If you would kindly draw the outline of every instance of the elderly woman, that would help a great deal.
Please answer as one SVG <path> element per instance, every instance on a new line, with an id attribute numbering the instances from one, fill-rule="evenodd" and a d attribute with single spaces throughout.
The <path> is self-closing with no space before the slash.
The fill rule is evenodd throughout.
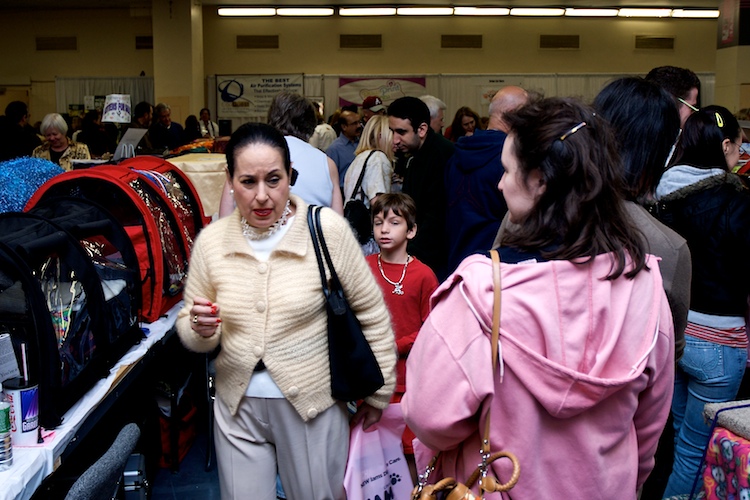
<path id="1" fill-rule="evenodd" d="M 231 137 L 226 149 L 228 176 L 237 208 L 230 215 L 208 226 L 198 237 L 193 250 L 183 309 L 179 312 L 177 327 L 182 343 L 195 352 L 207 352 L 221 346 L 216 365 L 215 431 L 221 498 L 275 499 L 277 470 L 289 499 L 344 499 L 343 477 L 348 449 L 349 421 L 345 403 L 332 399 L 327 340 L 327 316 L 316 258 L 307 224 L 307 205 L 302 199 L 290 193 L 291 163 L 285 136 L 266 124 L 242 125 Z M 350 304 L 377 359 L 386 384 L 365 400 L 353 419 L 367 427 L 379 420 L 381 409 L 386 408 L 395 384 L 396 351 L 389 317 L 380 291 L 345 220 L 328 208 L 321 212 L 322 227 L 334 264 Z"/>
<path id="2" fill-rule="evenodd" d="M 52 161 L 54 163 L 60 165 L 64 170 L 72 170 L 72 160 L 81 159 L 91 159 L 88 147 L 84 144 L 71 141 L 67 136 L 68 126 L 63 117 L 57 113 L 46 114 L 41 123 L 40 131 L 44 135 L 46 142 L 32 151 L 32 156 Z"/>
<path id="3" fill-rule="evenodd" d="M 692 257 L 692 276 L 690 306 L 685 333 L 686 346 L 677 368 L 672 412 L 675 432 L 675 450 L 674 463 L 664 497 L 689 493 L 709 439 L 710 427 L 703 419 L 703 408 L 706 403 L 731 401 L 736 397 L 746 367 L 748 340 L 745 323 L 748 311 L 747 298 L 750 291 L 750 265 L 746 262 L 750 249 L 750 194 L 738 177 L 729 171 L 738 164 L 741 148 L 741 130 L 737 121 L 727 109 L 719 106 L 708 106 L 694 113 L 686 120 L 672 166 L 663 175 L 655 192 L 661 208 L 659 217 L 687 240 Z"/>
<path id="4" fill-rule="evenodd" d="M 490 449 L 515 452 L 523 472 L 511 493 L 513 498 L 555 498 L 633 499 L 653 466 L 653 454 L 669 411 L 674 371 L 672 321 L 656 259 L 646 253 L 642 239 L 624 210 L 617 153 L 609 127 L 587 107 L 572 99 L 546 99 L 504 115 L 511 129 L 501 154 L 505 171 L 498 186 L 506 200 L 513 227 L 507 228 L 500 248 L 502 295 L 499 340 L 501 360 L 493 374 L 490 345 L 493 303 L 492 262 L 484 255 L 469 256 L 432 296 L 432 311 L 420 332 L 407 361 L 406 392 L 402 403 L 406 421 L 424 447 L 442 451 L 443 475 L 466 480 L 481 458 L 478 453 L 485 416 L 491 411 Z M 490 473 L 504 482 L 510 478 L 509 463 L 493 462 Z"/>

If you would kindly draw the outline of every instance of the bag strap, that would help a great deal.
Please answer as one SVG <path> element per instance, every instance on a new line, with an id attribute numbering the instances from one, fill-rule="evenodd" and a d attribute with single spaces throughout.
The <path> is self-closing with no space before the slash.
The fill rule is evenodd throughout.
<path id="1" fill-rule="evenodd" d="M 491 340 L 492 370 L 494 375 L 498 362 L 500 318 L 501 306 L 501 283 L 500 258 L 498 250 L 492 248 L 490 255 L 492 261 L 493 281 L 493 308 Z M 491 454 L 490 447 L 490 435 L 491 409 L 489 407 L 486 415 L 482 445 L 482 463 L 480 467 L 482 477 L 479 482 L 479 491 L 482 498 L 485 491 L 484 485 Z"/>
<path id="2" fill-rule="evenodd" d="M 365 173 L 366 167 L 370 157 L 377 151 L 372 149 L 367 157 L 360 174 L 357 182 L 352 193 L 352 199 L 354 199 L 361 187 Z M 361 193 L 361 198 L 364 199 L 365 194 L 363 189 Z"/>
<path id="3" fill-rule="evenodd" d="M 326 244 L 320 217 L 322 206 L 311 206 L 308 212 L 308 224 L 317 258 L 321 277 L 322 286 L 326 299 L 330 302 L 335 314 L 343 314 L 344 310 L 341 308 L 345 307 L 342 301 L 344 296 L 343 289 L 335 269 L 329 252 Z M 326 281 L 325 270 L 321 256 L 321 252 L 330 273 L 330 282 Z"/>
<path id="4" fill-rule="evenodd" d="M 307 220 L 319 269 L 323 291 L 326 297 L 329 297 L 330 291 L 327 283 L 325 270 L 321 254 L 318 237 L 318 232 L 313 215 L 314 212 L 319 212 L 320 207 L 315 205 L 311 205 L 308 207 Z"/>

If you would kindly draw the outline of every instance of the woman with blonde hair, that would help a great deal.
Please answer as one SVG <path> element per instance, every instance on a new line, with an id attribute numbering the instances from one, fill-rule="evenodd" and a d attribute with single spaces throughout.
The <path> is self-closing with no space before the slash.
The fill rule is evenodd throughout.
<path id="1" fill-rule="evenodd" d="M 74 142 L 68 138 L 67 134 L 68 130 L 68 125 L 63 117 L 57 113 L 46 114 L 42 121 L 40 129 L 46 140 L 43 144 L 35 149 L 32 154 L 33 157 L 49 160 L 59 165 L 66 170 L 72 170 L 72 160 L 79 159 L 90 159 L 90 153 L 88 148 L 85 144 Z"/>
<path id="2" fill-rule="evenodd" d="M 368 210 L 379 194 L 391 192 L 392 183 L 394 154 L 392 144 L 393 134 L 390 129 L 387 116 L 375 115 L 368 120 L 361 135 L 358 147 L 355 151 L 356 156 L 345 174 L 343 191 L 344 195 L 344 205 L 351 200 L 360 198 Z M 371 236 L 366 242 L 363 237 L 360 241 L 364 255 L 370 255 L 376 253 L 380 250 Z"/>
<path id="3" fill-rule="evenodd" d="M 345 202 L 361 196 L 368 209 L 378 194 L 390 192 L 394 155 L 392 145 L 392 135 L 387 116 L 375 115 L 367 123 L 360 138 L 359 144 L 355 152 L 356 156 L 347 171 L 344 182 L 344 192 Z M 355 193 L 355 187 L 364 168 L 365 172 L 360 187 Z"/>

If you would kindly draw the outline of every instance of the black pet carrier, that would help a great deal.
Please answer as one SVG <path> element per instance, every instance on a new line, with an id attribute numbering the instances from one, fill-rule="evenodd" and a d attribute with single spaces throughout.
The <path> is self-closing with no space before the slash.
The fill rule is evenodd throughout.
<path id="1" fill-rule="evenodd" d="M 108 374 L 111 360 L 108 333 L 112 327 L 99 277 L 92 261 L 75 238 L 60 227 L 36 215 L 19 213 L 0 214 L 0 241 L 4 244 L 0 264 L 0 331 L 10 330 L 16 350 L 22 341 L 30 346 L 30 378 L 39 383 L 39 413 L 42 426 L 52 428 L 60 424 L 63 414 L 90 389 L 95 382 Z"/>
<path id="2" fill-rule="evenodd" d="M 124 355 L 132 346 L 140 341 L 142 334 L 138 324 L 140 307 L 142 303 L 138 259 L 129 236 L 115 218 L 102 207 L 88 200 L 77 198 L 51 198 L 43 201 L 32 209 L 29 213 L 45 218 L 71 233 L 79 242 L 91 260 L 98 274 L 105 300 L 107 313 L 111 322 L 107 333 L 109 342 L 108 364 L 112 365 Z"/>

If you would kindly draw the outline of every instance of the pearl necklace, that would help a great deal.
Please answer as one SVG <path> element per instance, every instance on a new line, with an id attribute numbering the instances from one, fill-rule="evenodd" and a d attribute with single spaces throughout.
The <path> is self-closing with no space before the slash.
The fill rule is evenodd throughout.
<path id="1" fill-rule="evenodd" d="M 406 272 L 410 257 L 407 253 L 406 263 L 404 265 L 402 273 L 400 278 L 398 282 L 394 282 L 389 279 L 385 274 L 382 265 L 381 259 L 381 255 L 379 252 L 377 260 L 379 270 L 381 274 L 385 281 L 394 286 L 394 291 L 393 289 L 392 294 L 400 295 L 404 295 L 402 283 L 405 277 Z"/>
<path id="2" fill-rule="evenodd" d="M 241 218 L 242 230 L 243 235 L 249 239 L 254 241 L 266 239 L 268 238 L 278 231 L 281 227 L 285 225 L 291 212 L 290 205 L 290 200 L 287 200 L 284 211 L 279 219 L 266 230 L 260 230 L 249 225 L 244 217 Z"/>

